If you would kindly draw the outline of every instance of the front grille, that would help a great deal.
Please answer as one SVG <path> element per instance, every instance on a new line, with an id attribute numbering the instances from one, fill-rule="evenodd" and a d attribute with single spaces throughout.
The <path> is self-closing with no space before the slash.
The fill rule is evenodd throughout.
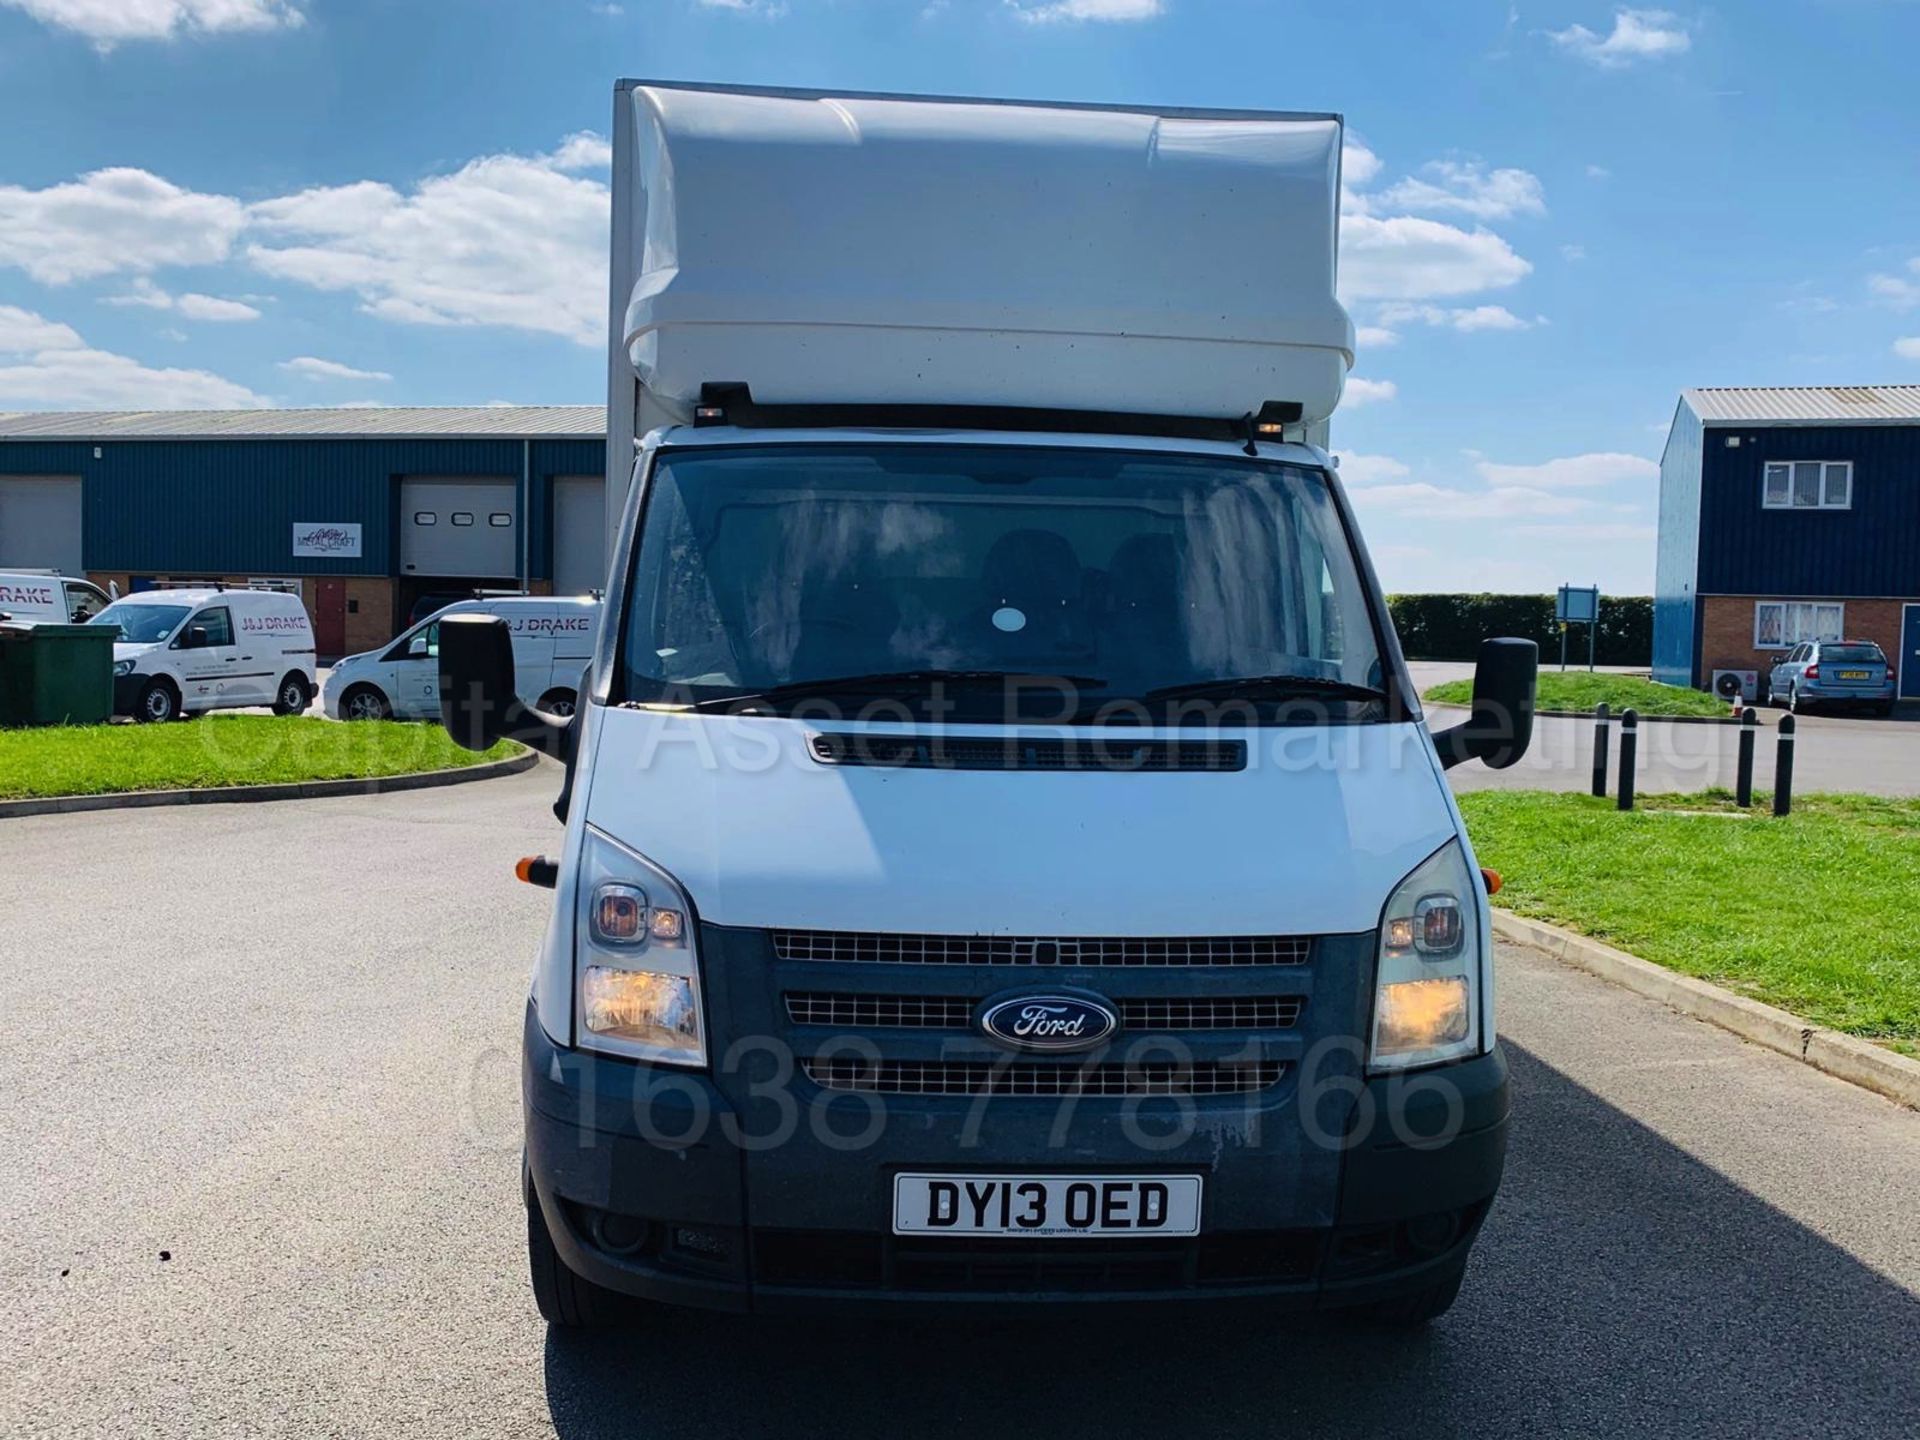
<path id="1" fill-rule="evenodd" d="M 879 1060 L 861 1058 L 805 1059 L 801 1066 L 809 1079 L 824 1089 L 865 1093 L 942 1096 L 1109 1097 L 1160 1095 L 1208 1096 L 1249 1093 L 1276 1085 L 1286 1070 L 1285 1062 L 1221 1063 L 1074 1064 Z"/>
<path id="2" fill-rule="evenodd" d="M 1248 761 L 1245 741 L 1216 741 L 1131 739 L 1108 735 L 1087 738 L 1041 739 L 1023 737 L 961 738 L 942 736 L 906 736 L 859 733 L 830 733 L 813 736 L 810 749 L 818 762 L 832 765 L 979 771 L 1084 771 L 1157 773 L 1242 771 Z"/>
<path id="3" fill-rule="evenodd" d="M 852 1028 L 964 1030 L 970 1028 L 977 1001 L 963 997 L 845 994 L 805 992 L 785 996 L 789 1017 L 796 1024 Z M 1297 1023 L 1304 1001 L 1299 995 L 1207 998 L 1120 998 L 1116 1003 L 1125 1028 L 1146 1031 L 1197 1031 L 1289 1028 Z"/>
<path id="4" fill-rule="evenodd" d="M 772 931 L 775 955 L 780 960 L 851 963 L 1057 967 L 1165 967 L 1302 965 L 1308 958 L 1311 940 L 1297 936 L 1167 937 L 1021 937 L 785 930 Z"/>

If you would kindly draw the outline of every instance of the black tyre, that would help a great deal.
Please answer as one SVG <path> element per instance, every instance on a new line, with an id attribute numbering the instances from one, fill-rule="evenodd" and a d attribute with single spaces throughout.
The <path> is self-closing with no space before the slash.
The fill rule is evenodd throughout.
<path id="1" fill-rule="evenodd" d="M 1801 715 L 1808 713 L 1808 705 L 1800 699 L 1796 686 L 1790 686 L 1787 696 L 1785 708 L 1792 714 Z"/>
<path id="2" fill-rule="evenodd" d="M 311 693 L 303 675 L 297 672 L 290 672 L 279 682 L 272 708 L 276 715 L 284 716 L 301 714 L 306 710 L 311 699 Z"/>
<path id="3" fill-rule="evenodd" d="M 386 696 L 375 686 L 362 684 L 352 687 L 341 697 L 340 714 L 343 720 L 384 720 L 391 717 L 391 706 Z"/>
<path id="4" fill-rule="evenodd" d="M 544 712 L 564 718 L 571 717 L 575 711 L 577 699 L 575 692 L 571 689 L 555 688 L 542 695 L 536 708 Z"/>
<path id="5" fill-rule="evenodd" d="M 148 681 L 139 694 L 133 708 L 134 718 L 141 723 L 168 722 L 181 716 L 181 704 L 179 694 L 169 680 L 157 677 Z"/>
<path id="6" fill-rule="evenodd" d="M 1878 718 L 1889 718 L 1893 715 L 1896 703 L 1890 700 L 1878 703 L 1872 707 L 1872 711 Z"/>
<path id="7" fill-rule="evenodd" d="M 1362 1313 L 1365 1319 L 1379 1326 L 1395 1328 L 1418 1328 L 1441 1316 L 1452 1306 L 1461 1288 L 1465 1272 L 1463 1265 L 1422 1290 L 1391 1300 L 1378 1302 L 1366 1308 Z"/>
<path id="8" fill-rule="evenodd" d="M 596 1329 L 630 1323 L 635 1317 L 636 1305 L 629 1298 L 582 1278 L 566 1266 L 553 1242 L 538 1201 L 530 1190 L 526 1197 L 528 1252 L 531 1283 L 538 1310 L 551 1326 L 573 1329 Z"/>

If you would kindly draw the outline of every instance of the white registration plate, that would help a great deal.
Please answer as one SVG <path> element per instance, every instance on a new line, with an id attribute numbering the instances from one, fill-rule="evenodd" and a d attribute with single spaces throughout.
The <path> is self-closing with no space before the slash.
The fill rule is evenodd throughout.
<path id="1" fill-rule="evenodd" d="M 1200 1231 L 1201 1177 L 1196 1175 L 1153 1176 L 1047 1175 L 1038 1176 L 901 1174 L 895 1180 L 893 1230 L 895 1234 L 935 1234 L 1037 1238 L 1194 1236 Z"/>

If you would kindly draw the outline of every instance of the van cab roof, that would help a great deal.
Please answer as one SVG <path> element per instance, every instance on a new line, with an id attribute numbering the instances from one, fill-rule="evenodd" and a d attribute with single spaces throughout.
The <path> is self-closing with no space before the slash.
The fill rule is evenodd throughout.
<path id="1" fill-rule="evenodd" d="M 654 432 L 653 441 L 666 448 L 755 445 L 904 443 L 1029 448 L 1094 449 L 1209 456 L 1224 459 L 1249 459 L 1243 442 L 1200 441 L 1159 437 L 1057 432 L 1032 432 L 953 430 L 914 430 L 862 427 L 829 427 L 798 429 L 758 429 L 730 426 L 670 426 Z M 1310 444 L 1262 440 L 1257 444 L 1260 460 L 1331 469 L 1328 453 Z"/>
<path id="2" fill-rule="evenodd" d="M 271 597 L 285 600 L 297 605 L 302 603 L 301 598 L 288 592 L 235 586 L 224 588 L 202 587 L 158 589 L 125 593 L 120 598 L 120 602 L 182 604 L 195 605 L 216 599 L 230 600 L 236 597 Z"/>

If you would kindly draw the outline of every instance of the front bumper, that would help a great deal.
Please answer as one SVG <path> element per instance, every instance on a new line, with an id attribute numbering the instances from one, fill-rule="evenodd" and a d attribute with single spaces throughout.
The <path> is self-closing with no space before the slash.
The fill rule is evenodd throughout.
<path id="1" fill-rule="evenodd" d="M 1174 1148 L 1152 1149 L 1121 1139 L 1123 1102 L 1085 1100 L 1063 1121 L 1058 1099 L 928 1100 L 890 1096 L 878 1136 L 857 1147 L 840 1138 L 865 1128 L 861 1096 L 841 1095 L 825 1134 L 816 1130 L 806 1082 L 791 1081 L 799 1118 L 787 1136 L 760 1139 L 709 1075 L 639 1065 L 554 1045 L 529 1007 L 523 1065 L 529 1203 L 538 1203 L 565 1264 L 596 1284 L 658 1302 L 735 1311 L 864 1311 L 926 1304 L 1017 1305 L 1051 1302 L 1253 1303 L 1267 1309 L 1354 1305 L 1424 1289 L 1463 1264 L 1502 1175 L 1508 1120 L 1507 1065 L 1501 1052 L 1411 1076 L 1366 1080 L 1339 1133 L 1305 1141 L 1316 1123 L 1295 1090 L 1285 1090 L 1250 1126 L 1248 1096 L 1196 1101 L 1197 1133 Z M 934 1167 L 957 1173 L 1205 1173 L 1201 1235 L 1196 1239 L 928 1240 L 893 1236 L 884 1196 L 896 1171 Z M 1311 1150 L 1338 1172 L 1327 1207 L 1274 1184 L 1276 1156 L 1291 1165 Z"/>

